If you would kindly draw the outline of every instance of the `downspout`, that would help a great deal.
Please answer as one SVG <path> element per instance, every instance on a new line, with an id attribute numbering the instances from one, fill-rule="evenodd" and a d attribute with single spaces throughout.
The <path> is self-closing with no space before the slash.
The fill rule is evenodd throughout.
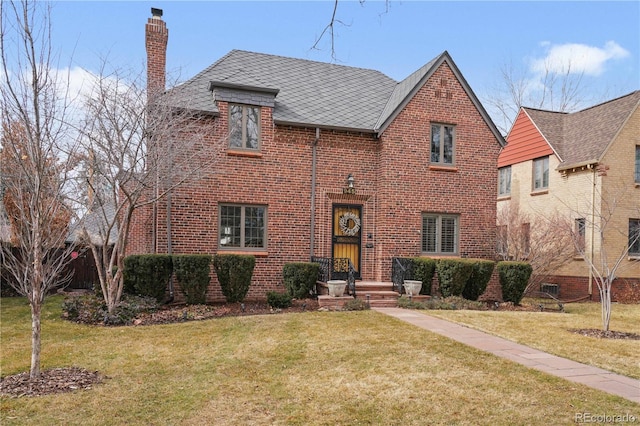
<path id="1" fill-rule="evenodd" d="M 311 198 L 310 232 L 310 259 L 315 256 L 314 245 L 315 247 L 315 200 L 316 182 L 317 160 L 317 145 L 319 140 L 320 134 L 320 129 L 316 128 L 315 138 L 312 144 L 312 165 Z"/>
<path id="2" fill-rule="evenodd" d="M 591 232 L 590 241 L 590 262 L 593 266 L 594 259 L 594 255 L 595 221 L 595 204 L 596 182 L 596 169 L 597 168 L 593 167 L 593 182 L 591 198 L 591 227 L 590 234 Z M 588 285 L 589 299 L 592 300 L 593 286 L 593 269 L 591 265 L 589 268 L 589 280 Z"/>
<path id="3" fill-rule="evenodd" d="M 170 257 L 172 254 L 172 232 L 171 225 L 172 221 L 171 218 L 172 204 L 171 189 L 167 194 L 167 248 L 167 253 Z M 169 299 L 167 303 L 173 302 L 174 298 L 174 290 L 173 273 L 169 280 Z"/>

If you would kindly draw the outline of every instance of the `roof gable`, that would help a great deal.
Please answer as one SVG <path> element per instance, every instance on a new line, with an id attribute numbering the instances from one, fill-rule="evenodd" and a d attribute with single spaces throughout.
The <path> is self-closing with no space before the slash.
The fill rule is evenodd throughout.
<path id="1" fill-rule="evenodd" d="M 523 107 L 521 109 L 507 137 L 507 144 L 498 157 L 498 167 L 503 167 L 523 162 L 550 155 L 554 153 L 552 147 Z"/>
<path id="2" fill-rule="evenodd" d="M 511 143 L 511 135 L 521 124 L 517 122 L 523 112 L 531 119 L 532 123 L 556 153 L 561 161 L 559 169 L 569 168 L 577 165 L 599 162 L 607 149 L 631 115 L 640 104 L 640 91 L 636 91 L 629 94 L 583 110 L 573 113 L 564 113 L 527 108 L 522 108 L 520 113 L 507 139 Z"/>

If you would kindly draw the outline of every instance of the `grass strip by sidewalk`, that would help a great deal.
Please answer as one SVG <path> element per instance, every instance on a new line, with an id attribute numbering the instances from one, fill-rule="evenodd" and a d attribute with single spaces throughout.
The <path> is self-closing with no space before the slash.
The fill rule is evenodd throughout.
<path id="1" fill-rule="evenodd" d="M 573 424 L 577 413 L 630 413 L 640 417 L 638 404 L 520 366 L 372 311 L 346 312 L 317 312 L 229 318 L 158 326 L 106 328 L 71 324 L 60 319 L 60 298 L 54 297 L 47 302 L 43 316 L 43 368 L 75 366 L 98 371 L 110 378 L 91 390 L 36 398 L 0 399 L 0 424 L 5 425 L 43 424 L 52 425 L 111 425 L 115 424 L 194 425 L 309 425 L 361 424 L 388 425 L 461 424 L 526 425 Z M 30 358 L 30 326 L 27 303 L 4 299 L 0 308 L 2 357 L 0 363 L 2 376 L 27 370 Z"/>
<path id="2" fill-rule="evenodd" d="M 565 305 L 565 313 L 546 312 L 484 311 L 461 310 L 455 311 L 429 310 L 424 313 L 466 325 L 512 341 L 579 362 L 598 367 L 620 374 L 640 379 L 640 340 L 606 339 L 583 336 L 569 330 L 586 328 L 601 329 L 600 303 L 575 303 Z M 613 304 L 610 330 L 640 334 L 640 304 Z"/>

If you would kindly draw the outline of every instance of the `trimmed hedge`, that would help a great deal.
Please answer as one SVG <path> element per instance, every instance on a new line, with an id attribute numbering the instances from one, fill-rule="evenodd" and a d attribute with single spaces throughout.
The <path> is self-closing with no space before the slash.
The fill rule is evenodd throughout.
<path id="1" fill-rule="evenodd" d="M 319 264 L 314 262 L 298 262 L 294 263 L 288 263 L 283 266 L 283 282 L 288 294 L 297 299 L 301 299 L 310 297 L 310 293 L 314 287 L 318 278 L 319 268 Z"/>
<path id="2" fill-rule="evenodd" d="M 124 259 L 124 286 L 138 296 L 149 297 L 156 299 L 159 303 L 163 303 L 167 286 L 172 273 L 172 260 L 170 255 L 162 254 L 146 254 L 142 255 L 130 255 Z"/>
<path id="3" fill-rule="evenodd" d="M 250 255 L 222 254 L 218 254 L 213 257 L 213 263 L 221 288 L 223 294 L 227 302 L 231 303 L 243 301 L 248 293 L 255 264 L 255 257 Z"/>
<path id="4" fill-rule="evenodd" d="M 417 257 L 412 259 L 413 261 L 413 279 L 416 280 L 422 281 L 422 286 L 420 294 L 427 295 L 431 295 L 432 285 L 432 280 L 435 273 L 436 267 L 436 260 L 429 258 Z"/>
<path id="5" fill-rule="evenodd" d="M 470 300 L 477 301 L 479 297 L 483 294 L 486 289 L 495 267 L 495 262 L 490 260 L 478 259 L 470 259 L 472 262 L 472 271 L 463 290 L 462 295 L 465 299 Z"/>
<path id="6" fill-rule="evenodd" d="M 502 293 L 503 301 L 512 303 L 519 305 L 521 301 L 529 279 L 532 272 L 532 266 L 528 263 L 524 262 L 506 261 L 497 262 L 497 266 Z"/>
<path id="7" fill-rule="evenodd" d="M 212 259 L 211 255 L 196 254 L 194 255 L 174 255 L 172 258 L 177 281 L 179 282 L 181 291 L 185 298 L 187 304 L 206 304 L 206 291 L 210 282 L 210 266 Z"/>
<path id="8" fill-rule="evenodd" d="M 461 296 L 465 286 L 472 272 L 473 267 L 472 262 L 467 259 L 439 259 L 436 263 L 436 269 L 438 273 L 438 278 L 440 290 L 443 297 L 456 296 Z"/>

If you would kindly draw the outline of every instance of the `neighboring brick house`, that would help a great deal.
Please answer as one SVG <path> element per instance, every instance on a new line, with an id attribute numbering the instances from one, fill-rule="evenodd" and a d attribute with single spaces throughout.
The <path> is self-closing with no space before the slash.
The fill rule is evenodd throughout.
<path id="1" fill-rule="evenodd" d="M 504 140 L 448 53 L 442 53 L 399 83 L 378 71 L 237 50 L 233 50 L 191 79 L 169 92 L 217 121 L 217 133 L 207 138 L 216 148 L 215 172 L 195 184 L 183 186 L 172 192 L 170 236 L 167 232 L 167 202 L 158 204 L 156 219 L 150 209 L 139 213 L 133 228 L 128 253 L 166 252 L 179 253 L 249 253 L 256 256 L 256 267 L 248 299 L 264 298 L 266 291 L 281 289 L 282 267 L 287 262 L 309 261 L 312 256 L 350 258 L 360 280 L 391 281 L 391 257 L 439 256 L 494 258 L 495 239 L 497 159 Z M 149 84 L 163 87 L 165 54 L 168 32 L 158 12 L 147 23 L 147 41 Z M 212 302 L 223 298 L 214 273 L 208 297 Z"/>
<path id="2" fill-rule="evenodd" d="M 640 241 L 635 237 L 640 229 L 640 91 L 573 113 L 561 113 L 522 107 L 507 137 L 508 144 L 499 156 L 499 178 L 498 211 L 516 202 L 521 210 L 539 218 L 559 212 L 570 216 L 577 240 L 585 253 L 599 263 L 600 253 L 604 252 L 610 266 L 620 257 L 622 263 L 612 291 L 613 298 L 640 297 Z M 598 291 L 587 263 L 577 255 L 572 261 L 547 278 L 548 283 L 559 284 L 560 298 L 571 299 L 589 294 L 597 301 Z M 604 238 L 600 238 L 598 230 L 604 230 Z M 630 253 L 621 256 L 627 247 Z M 531 228 L 537 226 L 532 219 Z"/>

